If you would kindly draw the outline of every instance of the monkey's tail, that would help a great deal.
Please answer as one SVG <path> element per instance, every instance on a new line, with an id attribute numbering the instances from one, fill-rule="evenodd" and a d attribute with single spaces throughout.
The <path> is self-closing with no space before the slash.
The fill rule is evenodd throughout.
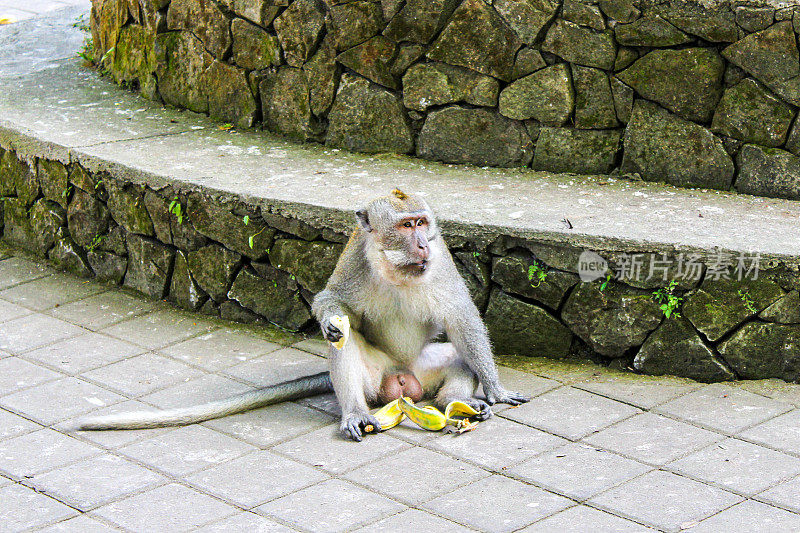
<path id="1" fill-rule="evenodd" d="M 140 429 L 187 425 L 242 412 L 277 403 L 307 397 L 334 391 L 328 371 L 317 374 L 299 378 L 259 389 L 228 398 L 194 406 L 158 411 L 144 411 L 116 414 L 86 418 L 78 421 L 74 429 L 79 430 L 107 430 Z"/>

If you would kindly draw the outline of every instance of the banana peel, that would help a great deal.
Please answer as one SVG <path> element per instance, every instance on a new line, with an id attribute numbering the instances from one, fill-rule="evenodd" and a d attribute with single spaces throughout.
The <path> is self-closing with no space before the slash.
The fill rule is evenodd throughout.
<path id="1" fill-rule="evenodd" d="M 350 321 L 348 315 L 335 315 L 330 318 L 331 324 L 337 327 L 342 333 L 342 337 L 337 341 L 331 343 L 336 349 L 341 350 L 349 339 L 350 331 Z"/>
<path id="2" fill-rule="evenodd" d="M 399 409 L 399 399 L 398 399 L 391 402 L 380 409 L 373 415 L 380 423 L 381 432 L 395 427 L 405 419 L 406 415 Z M 365 433 L 370 433 L 375 432 L 375 428 L 371 425 L 367 425 L 365 428 Z"/>
<path id="3" fill-rule="evenodd" d="M 378 419 L 381 427 L 380 431 L 385 431 L 398 425 L 407 417 L 422 428 L 431 431 L 438 431 L 446 429 L 450 432 L 462 433 L 477 428 L 478 422 L 471 422 L 468 417 L 478 415 L 477 411 L 462 401 L 454 401 L 447 405 L 444 414 L 433 406 L 426 406 L 422 407 L 416 406 L 410 398 L 404 397 L 391 402 L 375 412 L 373 416 Z M 376 432 L 374 426 L 368 424 L 365 428 L 366 433 Z"/>

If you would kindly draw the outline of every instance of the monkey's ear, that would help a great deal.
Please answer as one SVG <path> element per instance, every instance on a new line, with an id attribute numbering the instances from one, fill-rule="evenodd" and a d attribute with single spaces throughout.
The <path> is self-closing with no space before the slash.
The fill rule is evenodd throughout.
<path id="1" fill-rule="evenodd" d="M 366 209 L 361 209 L 356 212 L 356 216 L 359 223 L 364 230 L 368 232 L 372 232 L 372 228 L 369 221 L 368 213 Z"/>

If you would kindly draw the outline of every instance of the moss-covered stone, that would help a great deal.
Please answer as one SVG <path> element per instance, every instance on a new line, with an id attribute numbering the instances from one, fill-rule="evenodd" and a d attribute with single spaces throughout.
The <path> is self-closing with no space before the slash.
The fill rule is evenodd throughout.
<path id="1" fill-rule="evenodd" d="M 636 61 L 632 66 L 616 75 L 619 79 L 631 87 L 639 94 L 648 99 L 659 103 L 668 109 L 689 120 L 700 122 L 708 122 L 721 95 L 724 64 L 722 59 L 713 49 L 699 48 L 689 48 L 681 50 L 655 50 Z"/>
<path id="2" fill-rule="evenodd" d="M 88 278 L 94 275 L 87 262 L 83 251 L 70 237 L 64 237 L 57 240 L 55 244 L 48 254 L 49 260 L 58 268 L 69 272 L 80 277 Z"/>
<path id="3" fill-rule="evenodd" d="M 312 55 L 322 36 L 325 21 L 323 8 L 319 0 L 294 0 L 273 23 L 279 41 L 283 50 L 285 61 L 293 67 L 301 67 Z"/>
<path id="4" fill-rule="evenodd" d="M 197 284 L 189 268 L 187 258 L 187 254 L 181 251 L 177 251 L 175 257 L 175 262 L 170 282 L 169 295 L 169 300 L 174 302 L 185 309 L 195 310 L 201 307 L 208 299 L 208 295 Z"/>
<path id="5" fill-rule="evenodd" d="M 795 289 L 785 295 L 767 308 L 759 314 L 760 318 L 766 321 L 784 324 L 800 324 L 800 293 Z"/>
<path id="6" fill-rule="evenodd" d="M 545 124 L 556 126 L 562 125 L 569 117 L 572 111 L 574 100 L 574 95 L 567 66 L 563 64 L 558 64 L 537 71 L 512 83 L 500 93 L 499 104 L 499 110 L 502 115 L 514 119 L 523 120 L 533 118 Z"/>
<path id="7" fill-rule="evenodd" d="M 738 29 L 735 23 L 733 13 L 729 11 L 718 10 L 705 12 L 701 14 L 695 13 L 689 13 L 678 11 L 673 11 L 666 14 L 666 18 L 674 25 L 685 32 L 699 37 L 710 42 L 732 42 L 738 40 Z"/>
<path id="8" fill-rule="evenodd" d="M 462 101 L 473 105 L 490 106 L 496 106 L 499 92 L 499 85 L 496 79 L 469 70 L 440 63 L 421 63 L 413 66 L 407 71 L 402 81 L 403 91 L 403 100 L 405 107 L 424 112 L 428 107 Z"/>
<path id="9" fill-rule="evenodd" d="M 82 167 L 74 163 L 68 177 L 69 185 L 75 188 L 78 188 L 86 192 L 93 193 L 99 188 L 99 181 Z M 69 199 L 67 194 L 62 193 L 64 198 Z"/>
<path id="10" fill-rule="evenodd" d="M 311 112 L 311 106 L 309 97 L 308 76 L 303 70 L 290 67 L 282 67 L 277 70 L 266 74 L 260 84 L 260 92 L 264 125 L 271 131 L 285 135 L 300 140 L 308 140 L 318 135 L 320 129 L 316 119 Z"/>
<path id="11" fill-rule="evenodd" d="M 270 262 L 274 267 L 287 272 L 304 288 L 314 293 L 321 291 L 325 286 L 336 265 L 337 260 L 343 249 L 343 245 L 319 241 L 311 242 L 293 239 L 277 239 L 271 249 L 269 255 Z"/>
<path id="12" fill-rule="evenodd" d="M 149 236 L 155 236 L 153 224 L 146 209 L 144 199 L 144 187 L 131 184 L 124 185 L 115 181 L 109 181 L 104 184 L 108 194 L 108 208 L 114 220 L 128 232 Z"/>
<path id="13" fill-rule="evenodd" d="M 580 0 L 564 0 L 563 4 L 561 17 L 566 20 L 582 26 L 585 26 L 595 30 L 600 31 L 606 28 L 605 20 L 601 12 L 597 6 L 586 3 Z"/>
<path id="14" fill-rule="evenodd" d="M 599 353 L 611 357 L 622 357 L 630 348 L 642 345 L 649 333 L 661 323 L 663 316 L 658 303 L 653 300 L 649 291 L 635 289 L 613 281 L 607 284 L 604 290 L 600 290 L 601 283 L 599 282 L 581 283 L 571 293 L 562 310 L 562 319 L 572 331 Z"/>
<path id="15" fill-rule="evenodd" d="M 153 223 L 156 238 L 164 243 L 171 244 L 184 251 L 193 251 L 207 244 L 208 239 L 195 230 L 186 213 L 187 204 L 185 199 L 167 192 L 162 192 L 166 197 L 149 189 L 145 191 L 144 204 Z M 178 203 L 173 206 L 171 212 L 170 207 L 173 201 Z M 179 208 L 181 217 L 177 217 Z"/>
<path id="16" fill-rule="evenodd" d="M 392 62 L 396 54 L 396 47 L 395 43 L 383 36 L 377 36 L 336 56 L 337 62 L 374 82 L 391 89 L 399 89 L 399 84 L 396 78 L 392 75 L 391 68 Z"/>
<path id="17" fill-rule="evenodd" d="M 734 11 L 736 24 L 747 32 L 755 32 L 766 29 L 773 23 L 775 12 L 774 6 L 748 6 L 737 6 Z"/>
<path id="18" fill-rule="evenodd" d="M 156 37 L 156 47 L 158 90 L 164 100 L 178 106 L 200 113 L 208 113 L 208 98 L 206 88 L 205 73 L 213 61 L 213 57 L 205 50 L 202 42 L 188 31 L 163 33 Z"/>
<path id="19" fill-rule="evenodd" d="M 549 0 L 497 0 L 492 4 L 525 44 L 532 45 L 536 42 L 542 30 L 554 17 L 559 6 L 558 2 Z"/>
<path id="20" fill-rule="evenodd" d="M 693 39 L 660 16 L 656 15 L 641 18 L 629 24 L 623 24 L 615 26 L 615 34 L 616 40 L 619 44 L 627 46 L 668 47 L 688 43 Z"/>
<path id="21" fill-rule="evenodd" d="M 64 233 L 67 223 L 65 209 L 58 204 L 50 200 L 44 199 L 40 199 L 31 207 L 29 215 L 31 228 L 35 238 L 33 244 L 39 257 L 44 257 L 46 253 Z"/>
<path id="22" fill-rule="evenodd" d="M 263 27 L 269 26 L 281 10 L 285 7 L 289 5 L 289 0 L 221 0 L 221 3 L 237 15 Z M 158 0 L 164 2 L 168 2 L 168 0 Z"/>
<path id="23" fill-rule="evenodd" d="M 489 109 L 471 109 L 455 106 L 431 112 L 428 116 L 419 135 L 417 145 L 417 156 L 424 158 L 452 163 L 466 163 L 504 167 L 526 166 L 530 161 L 533 154 L 533 145 L 522 123 L 510 120 Z"/>
<path id="24" fill-rule="evenodd" d="M 711 132 L 701 126 L 671 114 L 655 104 L 642 100 L 637 100 L 625 133 L 624 144 L 624 154 L 621 166 L 621 172 L 639 173 L 645 181 L 663 181 L 680 186 L 701 187 L 728 190 L 734 174 L 734 165 L 719 139 L 715 138 Z"/>
<path id="25" fill-rule="evenodd" d="M 524 302 L 495 289 L 491 294 L 485 317 L 490 336 L 496 353 L 538 357 L 562 358 L 568 356 L 572 341 L 572 333 L 554 317 L 538 306 Z"/>
<path id="26" fill-rule="evenodd" d="M 532 280 L 529 274 L 530 267 L 535 264 L 542 268 L 540 264 L 534 261 L 532 255 L 516 252 L 494 260 L 491 276 L 493 281 L 501 286 L 504 292 L 511 293 L 535 300 L 554 310 L 559 308 L 568 290 L 577 283 L 579 279 L 577 275 L 556 270 L 548 270 L 545 266 L 546 277 L 541 281 L 534 275 Z"/>
<path id="27" fill-rule="evenodd" d="M 171 248 L 155 240 L 134 234 L 127 234 L 128 266 L 124 280 L 124 284 L 153 298 L 160 299 L 166 297 L 173 265 L 175 253 Z"/>
<path id="28" fill-rule="evenodd" d="M 766 148 L 751 144 L 745 144 L 742 148 L 737 158 L 739 169 L 739 175 L 735 184 L 736 190 L 743 193 L 761 196 L 795 199 L 800 199 L 800 158 L 788 152 L 775 148 Z"/>
<path id="29" fill-rule="evenodd" d="M 380 2 L 365 0 L 357 0 L 349 2 L 330 6 L 329 11 L 330 20 L 328 24 L 328 31 L 332 34 L 336 50 L 346 50 L 364 42 L 380 33 L 384 25 L 382 8 Z"/>
<path id="30" fill-rule="evenodd" d="M 784 143 L 792 120 L 795 114 L 791 108 L 755 81 L 751 79 L 745 79 L 740 83 L 726 90 L 714 114 L 711 131 L 748 142 L 776 148 Z"/>
<path id="31" fill-rule="evenodd" d="M 28 211 L 28 207 L 23 201 L 18 198 L 2 198 L 4 205 L 4 228 L 3 239 L 11 244 L 32 252 L 36 251 L 34 244 L 36 236 L 31 226 Z"/>
<path id="32" fill-rule="evenodd" d="M 326 142 L 329 145 L 359 152 L 385 152 L 406 153 L 412 150 L 414 146 L 413 137 L 401 104 L 395 95 L 385 89 L 372 85 L 365 79 L 350 75 L 343 75 L 336 98 L 328 116 L 329 126 Z"/>
<path id="33" fill-rule="evenodd" d="M 742 379 L 780 378 L 789 381 L 800 381 L 800 326 L 753 322 L 745 325 L 720 346 L 720 353 Z"/>
<path id="34" fill-rule="evenodd" d="M 209 67 L 204 76 L 208 98 L 209 116 L 230 122 L 241 128 L 246 128 L 253 125 L 259 107 L 254 96 L 251 91 L 245 71 L 234 66 L 215 60 Z"/>
<path id="35" fill-rule="evenodd" d="M 481 73 L 507 81 L 512 79 L 514 58 L 522 43 L 515 33 L 511 31 L 497 12 L 481 0 L 465 0 L 454 12 L 448 24 L 442 32 L 427 55 L 430 59 L 471 69 Z"/>
<path id="36" fill-rule="evenodd" d="M 234 19 L 231 25 L 233 59 L 236 64 L 246 69 L 259 70 L 280 64 L 280 46 L 275 36 L 271 35 L 261 28 L 243 19 Z"/>
<path id="37" fill-rule="evenodd" d="M 53 201 L 66 208 L 68 203 L 67 193 L 67 188 L 69 184 L 68 177 L 69 173 L 65 165 L 58 161 L 52 161 L 44 159 L 38 159 L 38 174 L 43 196 L 47 199 Z"/>
<path id="38" fill-rule="evenodd" d="M 217 244 L 211 244 L 185 255 L 189 270 L 194 281 L 217 302 L 221 302 L 225 300 L 234 277 L 240 267 L 242 258 L 240 254 L 231 251 Z"/>
<path id="39" fill-rule="evenodd" d="M 288 274 L 263 264 L 254 264 L 258 271 L 248 267 L 241 270 L 235 280 L 229 292 L 228 296 L 243 306 L 270 321 L 291 330 L 299 330 L 311 320 L 311 314 L 301 298 L 297 284 Z"/>
<path id="40" fill-rule="evenodd" d="M 230 20 L 215 2 L 211 1 L 181 0 L 171 0 L 167 14 L 167 25 L 170 30 L 187 30 L 199 39 L 210 53 L 218 59 L 223 59 L 231 46 Z"/>
<path id="41" fill-rule="evenodd" d="M 606 31 L 598 32 L 564 20 L 557 20 L 550 28 L 542 45 L 542 50 L 552 53 L 572 63 L 609 70 L 613 67 L 616 56 L 616 45 L 610 32 Z"/>
<path id="42" fill-rule="evenodd" d="M 524 47 L 518 51 L 515 59 L 512 79 L 516 80 L 543 68 L 545 68 L 547 65 L 539 51 L 533 48 Z"/>
<path id="43" fill-rule="evenodd" d="M 543 127 L 540 131 L 535 150 L 532 166 L 535 170 L 542 170 L 552 172 L 569 172 L 585 174 L 607 174 L 614 167 L 617 153 L 619 149 L 621 132 L 617 130 L 580 130 L 569 128 L 557 128 Z"/>
<path id="44" fill-rule="evenodd" d="M 615 77 L 610 77 L 610 84 L 613 97 L 616 116 L 618 121 L 626 125 L 629 122 L 632 111 L 634 100 L 634 90 Z"/>
<path id="45" fill-rule="evenodd" d="M 388 38 L 398 43 L 407 41 L 422 44 L 427 44 L 440 32 L 458 4 L 458 0 L 410 0 L 395 3 L 391 0 L 381 0 L 385 19 L 390 21 L 383 33 Z"/>
<path id="46" fill-rule="evenodd" d="M 326 115 L 334 100 L 340 76 L 338 66 L 335 60 L 336 52 L 329 38 L 325 38 L 314 55 L 302 68 L 306 73 L 306 81 L 309 87 L 309 100 L 312 113 L 318 116 Z"/>
<path id="47" fill-rule="evenodd" d="M 491 287 L 491 278 L 490 265 L 479 256 L 472 252 L 462 251 L 452 253 L 456 268 L 466 284 L 471 297 L 478 309 L 485 309 L 489 298 Z"/>
<path id="48" fill-rule="evenodd" d="M 651 375 L 674 375 L 688 377 L 703 382 L 716 382 L 735 379 L 735 376 L 702 339 L 688 321 L 680 317 L 672 317 L 667 319 L 650 335 L 634 358 L 633 365 L 636 370 Z"/>
<path id="49" fill-rule="evenodd" d="M 111 282 L 119 285 L 123 281 L 127 268 L 127 257 L 123 257 L 110 252 L 95 250 L 87 253 L 87 261 L 92 270 L 99 281 Z"/>
<path id="50" fill-rule="evenodd" d="M 700 287 L 687 295 L 683 304 L 683 315 L 701 332 L 711 341 L 717 341 L 746 320 L 756 315 L 783 296 L 783 291 L 777 283 L 766 279 L 752 280 L 717 280 L 707 279 Z"/>
<path id="51" fill-rule="evenodd" d="M 630 23 L 637 19 L 640 15 L 640 11 L 636 8 L 631 0 L 601 0 L 598 2 L 600 8 L 606 15 L 608 17 L 620 23 Z"/>
<path id="52" fill-rule="evenodd" d="M 141 95 L 153 99 L 157 94 L 155 73 L 157 66 L 155 51 L 155 32 L 149 30 L 142 26 L 132 24 L 126 26 L 121 30 L 115 50 L 113 62 L 110 69 L 117 83 L 126 83 L 137 82 Z"/>
<path id="53" fill-rule="evenodd" d="M 601 70 L 577 65 L 572 65 L 572 77 L 575 93 L 575 103 L 574 124 L 576 128 L 585 129 L 604 129 L 618 127 L 618 123 L 611 88 L 607 74 Z"/>
<path id="54" fill-rule="evenodd" d="M 93 11 L 96 15 L 92 17 L 92 21 L 96 21 L 92 28 L 93 39 L 95 55 L 95 60 L 98 61 L 111 50 L 110 54 L 113 61 L 113 48 L 116 46 L 120 31 L 129 18 L 129 12 L 127 0 L 99 0 L 93 4 Z"/>
<path id="55" fill-rule="evenodd" d="M 39 185 L 35 171 L 27 161 L 19 159 L 13 151 L 8 150 L 4 152 L 0 161 L 0 173 L 3 177 L 3 189 L 0 193 L 6 196 L 11 195 L 15 195 L 27 206 L 31 206 L 39 194 Z"/>
<path id="56" fill-rule="evenodd" d="M 73 193 L 67 211 L 67 222 L 70 234 L 76 243 L 84 247 L 89 247 L 97 239 L 106 234 L 108 230 L 111 217 L 106 206 L 93 195 L 87 193 L 80 189 L 76 189 Z"/>
<path id="57" fill-rule="evenodd" d="M 187 212 L 189 218 L 197 231 L 206 236 L 221 243 L 227 248 L 246 256 L 255 259 L 265 256 L 273 241 L 275 230 L 267 226 L 259 219 L 251 217 L 246 225 L 242 216 L 235 215 L 233 211 L 235 206 L 223 202 L 217 198 L 196 193 L 189 196 Z M 253 247 L 250 246 L 251 236 Z"/>

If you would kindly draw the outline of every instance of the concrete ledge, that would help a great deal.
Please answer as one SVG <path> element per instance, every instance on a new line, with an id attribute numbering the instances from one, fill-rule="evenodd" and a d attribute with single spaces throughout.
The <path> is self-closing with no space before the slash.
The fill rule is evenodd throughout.
<path id="1" fill-rule="evenodd" d="M 46 68 L 26 73 L 0 71 L 0 196 L 4 196 L 3 239 L 78 273 L 109 279 L 182 306 L 245 321 L 267 320 L 291 329 L 314 331 L 307 304 L 325 280 L 352 225 L 352 210 L 395 187 L 421 192 L 436 209 L 460 269 L 488 323 L 498 352 L 557 357 L 580 355 L 654 374 L 671 373 L 711 382 L 740 376 L 794 379 L 800 335 L 798 293 L 800 206 L 795 202 L 595 177 L 578 181 L 569 175 L 442 165 L 394 155 L 360 156 L 245 131 L 226 131 L 204 117 L 154 105 L 80 68 L 76 59 L 53 57 Z M 666 278 L 626 278 L 580 282 L 577 259 L 584 250 L 598 252 L 613 271 L 622 272 L 638 253 L 645 273 L 656 260 L 667 260 Z M 760 278 L 728 281 L 720 273 L 736 277 L 736 257 L 760 255 Z M 696 278 L 680 278 L 679 264 L 690 259 L 698 267 Z M 668 299 L 685 316 L 666 318 L 661 305 Z M 678 283 L 660 303 L 652 292 L 667 289 L 671 278 Z M 60 13 L 63 26 L 72 22 L 75 13 Z M 34 20 L 26 30 L 33 34 L 41 29 Z"/>

